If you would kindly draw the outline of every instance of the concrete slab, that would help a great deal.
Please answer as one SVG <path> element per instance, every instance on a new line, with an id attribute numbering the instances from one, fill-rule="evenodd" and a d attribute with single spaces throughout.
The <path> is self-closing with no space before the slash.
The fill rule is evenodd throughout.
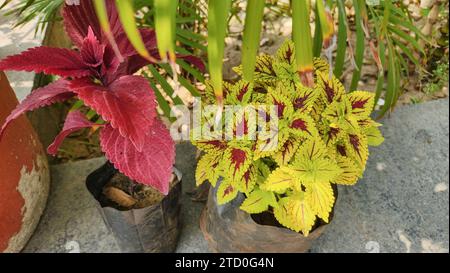
<path id="1" fill-rule="evenodd" d="M 310 251 L 317 252 L 448 252 L 449 247 L 449 103 L 448 99 L 440 100 L 397 108 L 391 117 L 383 120 L 384 125 L 381 129 L 386 140 L 381 146 L 371 149 L 371 153 L 364 176 L 355 187 L 340 187 L 335 217 L 328 230 Z"/>
<path id="2" fill-rule="evenodd" d="M 37 33 L 35 36 L 35 31 L 37 20 L 35 19 L 26 25 L 19 28 L 13 28 L 16 17 L 14 16 L 3 16 L 4 11 L 0 11 L 0 59 L 10 55 L 17 54 L 27 49 L 41 45 L 43 37 L 43 33 Z M 30 92 L 33 86 L 33 82 L 35 75 L 34 73 L 26 72 L 7 71 L 6 74 L 11 84 L 11 86 L 15 91 L 19 101 L 22 101 Z M 14 0 L 13 3 L 19 1 Z"/>
<path id="3" fill-rule="evenodd" d="M 334 219 L 325 233 L 312 248 L 310 252 L 449 252 L 449 99 L 441 100 L 398 108 L 391 118 L 385 118 L 382 130 L 387 141 L 381 146 L 372 150 L 364 177 L 355 187 L 339 187 L 339 196 Z M 52 167 L 53 180 L 50 198 L 46 212 L 35 234 L 23 252 L 119 252 L 114 239 L 105 226 L 95 206 L 84 185 L 85 176 L 102 163 L 105 159 L 91 159 Z M 183 173 L 182 221 L 183 227 L 177 252 L 209 252 L 198 225 L 198 220 L 203 204 L 192 202 L 186 193 L 194 189 L 195 148 L 188 144 L 177 145 L 177 166 Z"/>

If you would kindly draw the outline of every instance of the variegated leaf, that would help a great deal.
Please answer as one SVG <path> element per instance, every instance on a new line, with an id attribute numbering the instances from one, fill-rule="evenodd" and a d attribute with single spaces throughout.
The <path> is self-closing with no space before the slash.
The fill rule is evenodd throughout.
<path id="1" fill-rule="evenodd" d="M 313 61 L 314 66 L 315 70 L 322 72 L 324 74 L 329 75 L 329 65 L 327 61 L 325 59 L 321 58 L 314 58 Z"/>
<path id="2" fill-rule="evenodd" d="M 250 83 L 243 80 L 238 81 L 238 82 L 231 86 L 231 93 L 226 97 L 226 101 L 228 104 L 237 105 L 235 104 L 241 105 L 250 102 L 253 90 L 253 84 Z"/>
<path id="3" fill-rule="evenodd" d="M 316 89 L 308 88 L 300 84 L 296 84 L 295 86 L 295 90 L 292 103 L 295 111 L 304 112 L 309 112 L 313 106 L 316 99 L 317 99 L 318 95 L 317 91 L 315 90 Z"/>
<path id="4" fill-rule="evenodd" d="M 351 93 L 346 95 L 347 98 L 350 102 L 352 110 L 352 113 L 358 117 L 358 119 L 368 118 L 373 109 L 374 105 L 374 100 L 375 94 L 370 92 L 362 91 L 355 91 Z"/>
<path id="5" fill-rule="evenodd" d="M 319 138 L 314 138 L 312 139 L 306 140 L 298 150 L 297 153 L 296 157 L 296 161 L 305 159 L 313 160 L 325 157 L 327 153 L 327 149 L 323 141 Z"/>
<path id="6" fill-rule="evenodd" d="M 273 206 L 273 207 L 277 206 L 277 201 L 275 196 L 273 192 L 260 190 L 261 189 L 257 189 L 253 191 L 252 191 L 244 201 L 239 208 L 251 214 L 264 212 L 264 211 L 268 210 L 269 206 Z"/>
<path id="7" fill-rule="evenodd" d="M 195 176 L 196 180 L 196 185 L 198 186 L 202 184 L 203 182 L 208 181 L 214 186 L 215 186 L 221 174 L 219 168 L 219 164 L 222 158 L 221 154 L 212 152 L 213 153 L 208 153 L 203 155 L 197 164 Z"/>
<path id="8" fill-rule="evenodd" d="M 292 159 L 300 144 L 300 142 L 299 138 L 290 138 L 283 144 L 282 148 L 278 152 L 273 155 L 274 160 L 276 161 L 278 165 L 283 166 L 283 165 L 287 165 L 291 159 Z"/>
<path id="9" fill-rule="evenodd" d="M 318 136 L 318 132 L 313 119 L 308 115 L 300 112 L 296 112 L 290 119 L 289 128 L 290 128 L 290 132 L 299 137 L 309 138 L 313 137 Z"/>
<path id="10" fill-rule="evenodd" d="M 287 167 L 280 167 L 275 170 L 269 175 L 267 179 L 263 185 L 261 185 L 261 189 L 268 190 L 266 191 L 271 191 L 282 192 L 291 187 L 292 187 L 292 185 L 296 183 L 296 179 L 292 174 L 290 167 L 285 166 Z"/>
<path id="11" fill-rule="evenodd" d="M 248 193 L 252 191 L 256 183 L 257 175 L 257 171 L 255 165 L 251 165 L 248 169 L 244 174 L 241 180 L 237 181 L 236 185 L 237 185 L 238 190 L 245 193 Z"/>
<path id="12" fill-rule="evenodd" d="M 236 183 L 241 180 L 249 168 L 253 161 L 253 152 L 249 148 L 243 147 L 229 147 L 225 152 L 223 156 L 223 161 L 222 159 L 221 166 L 225 173 L 225 175 L 231 182 Z"/>
<path id="13" fill-rule="evenodd" d="M 322 115 L 325 119 L 329 121 L 331 127 L 339 128 L 349 133 L 359 133 L 360 129 L 359 128 L 357 116 L 353 115 L 351 105 L 348 100 L 345 99 L 341 101 L 335 101 L 330 104 L 325 110 Z"/>
<path id="14" fill-rule="evenodd" d="M 317 182 L 309 184 L 306 188 L 305 199 L 309 204 L 313 212 L 327 223 L 328 223 L 329 219 L 329 215 L 331 211 L 334 204 L 335 198 L 330 182 Z"/>
<path id="15" fill-rule="evenodd" d="M 365 166 L 369 154 L 367 137 L 361 134 L 349 134 L 347 139 L 346 140 L 345 145 L 346 143 L 346 149 L 350 154 L 354 156 L 357 161 L 362 165 L 360 166 Z"/>
<path id="16" fill-rule="evenodd" d="M 324 73 L 320 71 L 316 71 L 317 75 L 317 84 L 318 88 L 320 91 L 322 96 L 326 102 L 330 104 L 334 101 L 339 101 L 341 98 L 345 93 L 345 89 L 341 82 L 336 78 L 334 76 L 330 80 L 328 73 Z"/>
<path id="17" fill-rule="evenodd" d="M 291 197 L 287 204 L 288 212 L 291 224 L 293 224 L 291 228 L 297 232 L 302 232 L 307 237 L 312 228 L 315 222 L 316 216 L 309 202 L 305 199 L 293 198 Z"/>
<path id="18" fill-rule="evenodd" d="M 233 185 L 232 186 L 231 182 L 226 179 L 225 180 L 221 182 L 218 188 L 217 193 L 217 204 L 222 205 L 231 201 L 237 196 L 238 192 L 237 188 Z"/>
<path id="19" fill-rule="evenodd" d="M 285 198 L 281 198 L 278 202 L 278 206 L 274 207 L 274 215 L 278 222 L 282 225 L 288 228 L 293 229 L 290 215 L 290 211 L 288 207 L 288 202 L 289 204 L 290 198 L 288 197 L 283 197 Z"/>
<path id="20" fill-rule="evenodd" d="M 295 63 L 295 48 L 294 43 L 290 40 L 286 40 L 280 47 L 277 52 L 276 55 L 277 60 L 284 63 L 288 63 L 290 65 L 294 65 Z"/>
<path id="21" fill-rule="evenodd" d="M 348 185 L 353 185 L 355 184 L 362 173 L 362 171 L 355 163 L 352 159 L 347 157 L 341 156 L 337 156 L 336 160 L 339 167 L 341 168 L 342 172 L 339 176 L 332 181 L 333 182 L 337 184 Z"/>
<path id="22" fill-rule="evenodd" d="M 373 146 L 377 146 L 381 145 L 384 141 L 384 137 L 383 137 L 379 128 L 373 126 L 364 130 L 364 134 L 367 136 L 368 144 L 368 145 Z"/>
<path id="23" fill-rule="evenodd" d="M 280 119 L 284 117 L 289 117 L 293 112 L 293 107 L 292 103 L 289 99 L 283 88 L 284 85 L 280 84 L 275 88 L 269 88 L 269 93 L 268 91 L 266 103 L 269 105 L 273 105 L 277 107 L 278 112 L 278 116 Z"/>
<path id="24" fill-rule="evenodd" d="M 301 182 L 306 184 L 311 183 L 326 182 L 330 182 L 337 178 L 342 172 L 338 165 L 331 160 L 323 158 L 318 158 L 313 160 L 302 158 L 296 160 L 293 165 L 290 169 Z"/>

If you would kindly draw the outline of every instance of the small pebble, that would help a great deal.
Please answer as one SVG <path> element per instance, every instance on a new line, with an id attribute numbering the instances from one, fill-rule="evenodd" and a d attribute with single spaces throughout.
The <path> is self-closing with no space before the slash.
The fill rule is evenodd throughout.
<path id="1" fill-rule="evenodd" d="M 444 183 L 439 183 L 437 184 L 436 184 L 434 188 L 434 192 L 443 192 L 447 190 L 448 190 L 448 186 Z"/>
<path id="2" fill-rule="evenodd" d="M 376 168 L 378 171 L 382 171 L 386 168 L 386 164 L 384 163 L 377 163 Z"/>

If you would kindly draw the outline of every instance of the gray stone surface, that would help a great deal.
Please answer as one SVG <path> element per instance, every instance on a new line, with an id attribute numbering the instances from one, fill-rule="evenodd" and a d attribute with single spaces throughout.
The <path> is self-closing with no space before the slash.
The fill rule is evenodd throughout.
<path id="1" fill-rule="evenodd" d="M 311 250 L 313 252 L 368 252 L 372 251 L 389 252 L 448 252 L 449 244 L 449 100 L 445 99 L 426 103 L 398 108 L 391 117 L 383 120 L 382 132 L 386 139 L 382 146 L 371 149 L 371 153 L 364 176 L 354 187 L 340 187 L 335 216 L 328 229 Z"/>
<path id="2" fill-rule="evenodd" d="M 106 227 L 96 206 L 94 200 L 90 195 L 85 186 L 85 178 L 92 171 L 100 166 L 104 162 L 104 158 L 100 158 L 55 166 L 51 167 L 52 175 L 52 181 L 50 195 L 46 210 L 33 236 L 23 251 L 26 252 L 120 252 L 112 235 Z"/>
<path id="3" fill-rule="evenodd" d="M 355 187 L 339 187 L 339 196 L 334 218 L 324 235 L 318 239 L 310 252 L 448 252 L 449 246 L 449 111 L 449 100 L 445 99 L 426 103 L 398 108 L 392 116 L 383 120 L 384 125 L 382 129 L 386 140 L 382 146 L 371 149 L 371 154 L 364 177 Z M 24 251 L 29 252 L 66 252 L 77 250 L 84 252 L 115 252 L 119 251 L 112 236 L 106 228 L 95 206 L 84 185 L 85 176 L 102 163 L 103 158 L 53 166 L 53 181 L 51 195 L 45 215 L 32 239 Z M 203 205 L 192 201 L 186 193 L 194 189 L 195 149 L 189 143 L 177 146 L 177 166 L 183 173 L 183 202 L 182 215 L 183 227 L 177 252 L 207 252 L 208 248 L 199 229 L 198 220 Z"/>

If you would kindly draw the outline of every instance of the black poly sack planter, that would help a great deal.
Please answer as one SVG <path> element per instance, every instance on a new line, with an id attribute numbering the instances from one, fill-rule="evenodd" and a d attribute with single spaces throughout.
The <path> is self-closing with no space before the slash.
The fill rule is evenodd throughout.
<path id="1" fill-rule="evenodd" d="M 147 207 L 135 209 L 124 209 L 119 207 L 104 195 L 103 190 L 105 186 L 118 171 L 114 167 L 110 162 L 106 162 L 103 166 L 91 173 L 86 180 L 86 185 L 89 191 L 97 201 L 99 209 L 106 224 L 113 234 L 122 252 L 127 253 L 167 253 L 174 252 L 176 248 L 181 228 L 179 216 L 181 203 L 181 175 L 178 170 L 174 168 L 174 175 L 175 183 L 170 190 L 168 195 L 163 198 L 162 201 Z"/>

